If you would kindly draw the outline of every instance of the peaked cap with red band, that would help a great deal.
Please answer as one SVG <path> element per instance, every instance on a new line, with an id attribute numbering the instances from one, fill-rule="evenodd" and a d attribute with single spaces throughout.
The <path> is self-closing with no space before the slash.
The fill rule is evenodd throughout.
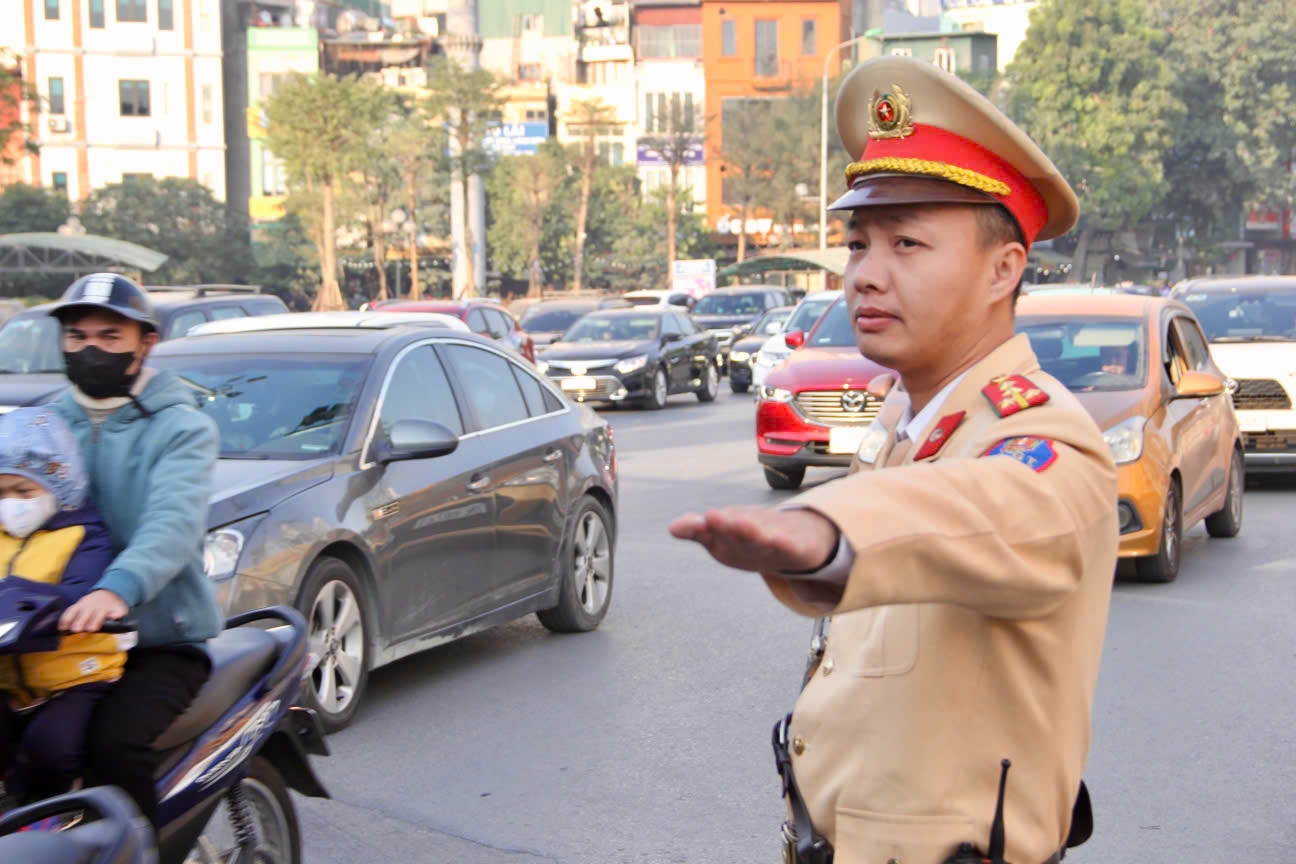
<path id="1" fill-rule="evenodd" d="M 987 99 L 968 84 L 928 62 L 896 55 L 870 59 L 854 69 L 842 84 L 836 100 L 835 115 L 840 138 L 854 161 L 846 171 L 851 190 L 829 207 L 833 210 L 925 203 L 1001 204 L 1014 216 L 1027 244 L 1063 235 L 1075 225 L 1079 207 L 1074 191 L 1042 150 Z"/>

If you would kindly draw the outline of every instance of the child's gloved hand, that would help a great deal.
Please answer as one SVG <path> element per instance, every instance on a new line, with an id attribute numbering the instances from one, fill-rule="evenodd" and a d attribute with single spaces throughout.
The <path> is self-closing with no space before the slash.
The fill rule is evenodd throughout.
<path id="1" fill-rule="evenodd" d="M 116 594 L 106 589 L 99 589 L 91 592 L 66 609 L 60 619 L 60 630 L 69 633 L 98 632 L 105 620 L 117 620 L 123 618 L 129 610 L 127 604 Z"/>

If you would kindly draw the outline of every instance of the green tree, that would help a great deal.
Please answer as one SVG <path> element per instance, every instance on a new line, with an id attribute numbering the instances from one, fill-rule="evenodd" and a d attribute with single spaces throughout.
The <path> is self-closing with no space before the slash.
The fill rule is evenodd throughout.
<path id="1" fill-rule="evenodd" d="M 429 123 L 426 110 L 419 100 L 402 100 L 401 109 L 385 131 L 385 155 L 392 165 L 398 181 L 399 199 L 403 201 L 406 217 L 406 224 L 410 226 L 409 261 L 411 299 L 418 299 L 421 294 L 419 278 L 417 235 L 420 224 L 419 213 L 427 213 L 428 191 L 435 181 L 447 179 L 441 168 L 445 167 L 442 153 L 446 152 L 447 140 L 444 130 Z"/>
<path id="2" fill-rule="evenodd" d="M 320 310 L 346 309 L 338 283 L 337 245 L 337 206 L 339 191 L 357 169 L 371 127 L 356 119 L 365 117 L 369 103 L 382 98 L 381 85 L 359 78 L 293 74 L 284 81 L 275 95 L 265 102 L 264 109 L 268 118 L 268 146 L 285 163 L 290 183 L 305 190 L 310 198 L 319 197 L 319 224 L 311 233 L 318 244 L 321 269 L 321 282 L 314 306 Z"/>
<path id="3" fill-rule="evenodd" d="M 1170 191 L 1165 206 L 1167 217 L 1199 238 L 1209 240 L 1236 238 L 1242 209 L 1251 206 L 1290 208 L 1296 205 L 1296 177 L 1289 168 L 1296 148 L 1296 25 L 1296 5 L 1258 0 L 1154 0 L 1151 13 L 1164 23 L 1173 40 L 1166 55 L 1173 68 L 1174 93 L 1190 109 L 1179 124 L 1164 165 Z"/>
<path id="4" fill-rule="evenodd" d="M 36 96 L 29 84 L 7 67 L 0 65 L 0 165 L 11 165 L 25 154 L 37 152 L 37 143 L 30 138 L 27 124 L 22 120 L 22 110 L 25 105 L 36 103 Z"/>
<path id="5" fill-rule="evenodd" d="M 0 234 L 28 232 L 53 232 L 66 222 L 72 212 L 66 195 L 26 184 L 17 183 L 0 190 Z"/>
<path id="6" fill-rule="evenodd" d="M 500 89 L 502 82 L 486 69 L 466 69 L 448 57 L 438 57 L 431 61 L 428 68 L 427 94 L 424 104 L 427 114 L 443 122 L 448 140 L 447 159 L 449 174 L 454 178 L 485 177 L 491 165 L 491 155 L 484 149 L 483 142 L 501 103 Z M 471 251 L 478 239 L 473 236 L 471 219 L 465 218 L 464 252 L 468 263 L 467 286 L 476 285 Z"/>
<path id="7" fill-rule="evenodd" d="M 657 135 L 641 138 L 640 142 L 655 151 L 666 164 L 669 172 L 664 194 L 664 213 L 666 220 L 666 273 L 672 273 L 677 254 L 677 233 L 680 210 L 678 202 L 682 194 L 688 194 L 692 189 L 680 187 L 680 173 L 703 145 L 703 140 L 700 131 L 704 128 L 705 120 L 700 110 L 686 113 L 678 98 L 673 98 L 665 120 L 665 129 Z"/>
<path id="8" fill-rule="evenodd" d="M 769 130 L 778 115 L 778 100 L 751 99 L 722 112 L 722 140 L 718 157 L 722 160 L 723 190 L 723 204 L 737 208 L 739 221 L 737 262 L 745 261 L 747 234 L 745 225 L 757 206 L 768 200 L 782 150 Z"/>
<path id="9" fill-rule="evenodd" d="M 169 255 L 168 260 L 148 278 L 153 284 L 234 283 L 246 281 L 250 271 L 247 225 L 200 183 L 186 178 L 157 179 L 148 177 L 107 186 L 97 190 L 82 204 L 80 219 L 87 232 L 135 243 Z"/>
<path id="10" fill-rule="evenodd" d="M 374 92 L 374 98 L 365 104 L 365 114 L 353 121 L 365 126 L 368 132 L 358 144 L 356 186 L 360 196 L 362 220 L 366 237 L 374 262 L 378 285 L 376 300 L 388 299 L 386 268 L 389 215 L 393 204 L 402 192 L 402 180 L 389 135 L 405 108 L 395 93 L 385 88 Z"/>
<path id="11" fill-rule="evenodd" d="M 571 225 L 566 209 L 561 204 L 567 175 L 565 157 L 561 147 L 550 138 L 539 149 L 538 154 L 501 158 L 487 180 L 491 219 L 487 237 L 491 262 L 496 269 L 518 277 L 525 275 L 528 282 L 528 296 L 540 297 L 546 274 L 553 275 L 544 261 L 562 255 L 562 240 Z"/>
<path id="12" fill-rule="evenodd" d="M 571 107 L 571 117 L 566 119 L 566 126 L 578 136 L 578 142 L 572 146 L 572 163 L 578 173 L 580 182 L 573 248 L 573 290 L 581 291 L 585 278 L 585 257 L 591 198 L 596 170 L 602 165 L 598 145 L 598 137 L 615 133 L 620 125 L 617 121 L 614 108 L 597 99 L 592 101 L 574 101 Z"/>
<path id="13" fill-rule="evenodd" d="M 1096 0 L 1090 3 L 1044 0 L 1032 15 L 1026 38 L 1007 72 L 1009 112 L 1051 158 L 1077 191 L 1083 212 L 1073 272 L 1083 279 L 1086 254 L 1095 230 L 1118 230 L 1136 225 L 1160 204 L 1168 188 L 1162 165 L 1182 110 L 1172 90 L 1172 69 L 1166 57 L 1169 35 L 1150 14 L 1143 0 Z"/>

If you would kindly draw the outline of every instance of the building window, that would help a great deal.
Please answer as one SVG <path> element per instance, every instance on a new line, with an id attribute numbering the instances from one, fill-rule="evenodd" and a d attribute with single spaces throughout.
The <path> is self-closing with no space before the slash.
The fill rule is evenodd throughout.
<path id="1" fill-rule="evenodd" d="M 128 116 L 143 117 L 150 116 L 150 94 L 148 81 L 134 80 L 122 80 L 119 82 L 120 110 L 121 116 Z"/>
<path id="2" fill-rule="evenodd" d="M 895 56 L 912 56 L 912 50 L 910 47 L 902 46 L 895 46 L 889 49 L 888 54 Z"/>
<path id="3" fill-rule="evenodd" d="M 262 196 L 281 196 L 286 194 L 286 171 L 284 163 L 267 151 L 263 151 L 262 182 Z"/>
<path id="4" fill-rule="evenodd" d="M 154 176 L 150 173 L 122 173 L 122 184 L 133 184 L 150 181 Z"/>
<path id="5" fill-rule="evenodd" d="M 947 72 L 952 74 L 956 72 L 956 59 L 954 49 L 947 47 L 941 47 L 935 49 L 933 58 L 935 65 Z"/>
<path id="6" fill-rule="evenodd" d="M 803 19 L 802 23 L 801 46 L 801 52 L 803 56 L 814 56 L 817 52 L 817 22 L 813 19 Z"/>
<path id="7" fill-rule="evenodd" d="M 527 64 L 520 64 L 517 68 L 517 79 L 521 81 L 538 81 L 542 79 L 543 75 L 541 64 L 529 63 Z"/>
<path id="8" fill-rule="evenodd" d="M 51 77 L 48 81 L 48 92 L 49 102 L 48 113 L 55 115 L 63 115 L 65 111 L 64 86 L 62 77 Z"/>
<path id="9" fill-rule="evenodd" d="M 201 90 L 201 100 L 203 124 L 211 124 L 213 121 L 213 90 L 211 84 L 203 84 Z"/>
<path id="10" fill-rule="evenodd" d="M 58 20 L 60 16 L 59 0 L 45 0 L 44 14 L 45 20 Z"/>
<path id="11" fill-rule="evenodd" d="M 67 176 L 66 172 L 52 172 L 52 184 L 54 191 L 67 194 Z"/>
<path id="12" fill-rule="evenodd" d="M 687 25 L 647 25 L 636 28 L 637 51 L 640 58 L 677 58 L 700 57 L 702 41 L 701 25 L 689 24 Z"/>
<path id="13" fill-rule="evenodd" d="M 158 0 L 158 28 L 161 30 L 172 30 L 174 27 L 173 12 L 173 4 L 172 0 Z"/>
<path id="14" fill-rule="evenodd" d="M 89 27 L 97 29 L 102 29 L 105 25 L 104 0 L 90 0 L 89 5 Z"/>
<path id="15" fill-rule="evenodd" d="M 547 122 L 548 117 L 546 109 L 538 109 L 534 110 L 527 110 L 525 113 L 525 118 L 527 122 Z"/>
<path id="16" fill-rule="evenodd" d="M 733 20 L 726 20 L 722 22 L 722 56 L 729 57 L 733 57 L 737 55 L 736 41 L 736 22 Z"/>
<path id="17" fill-rule="evenodd" d="M 774 19 L 764 19 L 755 21 L 755 77 L 777 77 L 779 67 L 777 38 L 778 34 L 778 21 Z"/>
<path id="18" fill-rule="evenodd" d="M 118 22 L 147 22 L 147 17 L 145 0 L 117 0 L 116 11 Z"/>

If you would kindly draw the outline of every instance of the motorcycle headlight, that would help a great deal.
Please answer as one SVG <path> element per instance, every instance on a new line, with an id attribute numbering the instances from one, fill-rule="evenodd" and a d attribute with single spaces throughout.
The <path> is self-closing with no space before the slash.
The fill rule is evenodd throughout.
<path id="1" fill-rule="evenodd" d="M 745 351 L 733 351 L 730 356 L 732 361 L 740 363 L 748 361 L 750 357 L 750 353 Z"/>
<path id="2" fill-rule="evenodd" d="M 1140 416 L 1133 416 L 1104 431 L 1103 438 L 1111 449 L 1114 460 L 1118 465 L 1135 461 L 1140 458 L 1143 446 L 1143 435 L 1147 418 Z"/>
<path id="3" fill-rule="evenodd" d="M 788 390 L 766 385 L 762 385 L 760 389 L 760 398 L 766 400 L 786 403 L 790 403 L 793 399 L 794 394 Z"/>
<path id="4" fill-rule="evenodd" d="M 646 365 L 648 358 L 645 354 L 632 357 L 626 358 L 615 364 L 614 368 L 618 373 L 625 374 L 631 373 L 643 368 Z"/>

